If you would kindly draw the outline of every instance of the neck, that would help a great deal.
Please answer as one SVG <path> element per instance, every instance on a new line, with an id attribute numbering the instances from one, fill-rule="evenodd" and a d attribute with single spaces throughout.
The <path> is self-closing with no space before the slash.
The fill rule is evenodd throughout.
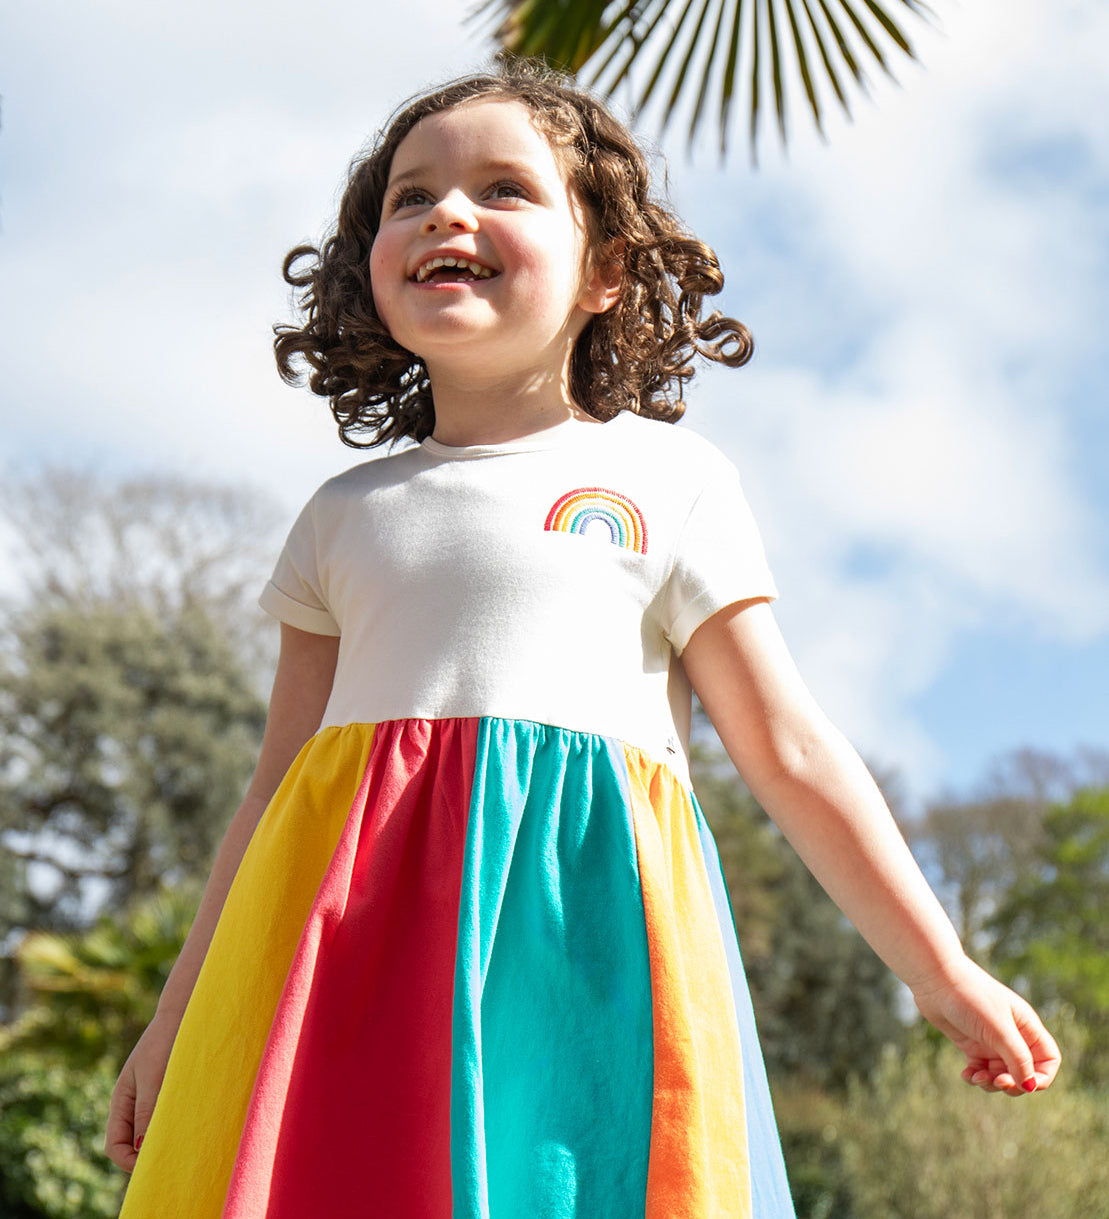
<path id="1" fill-rule="evenodd" d="M 545 374 L 477 375 L 471 370 L 463 377 L 429 367 L 435 410 L 434 439 L 450 447 L 510 442 L 573 419 L 593 421 L 570 397 L 566 369 L 560 377 Z"/>

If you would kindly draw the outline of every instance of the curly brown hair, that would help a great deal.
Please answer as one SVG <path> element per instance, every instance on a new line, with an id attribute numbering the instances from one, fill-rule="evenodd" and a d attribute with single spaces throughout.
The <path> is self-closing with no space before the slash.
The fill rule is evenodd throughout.
<path id="1" fill-rule="evenodd" d="M 595 98 L 545 67 L 519 61 L 503 65 L 498 72 L 460 78 L 406 103 L 351 166 L 334 231 L 318 248 L 304 244 L 288 252 L 282 271 L 304 316 L 304 325 L 276 324 L 274 347 L 280 375 L 288 384 L 300 383 L 299 361 L 308 364 L 310 390 L 329 399 L 343 442 L 362 449 L 408 437 L 419 441 L 432 433 L 435 421 L 432 391 L 424 361 L 393 340 L 374 307 L 369 256 L 378 228 L 394 152 L 420 119 L 475 100 L 502 99 L 524 103 L 562 163 L 569 186 L 584 209 L 592 252 L 608 262 L 616 255 L 622 266 L 619 300 L 612 308 L 591 318 L 576 341 L 570 363 L 570 394 L 579 406 L 600 420 L 626 410 L 673 423 L 684 413 L 682 390 L 692 374 L 695 355 L 736 368 L 749 361 L 754 346 L 745 325 L 716 311 L 702 318 L 703 299 L 721 292 L 723 277 L 715 252 L 687 231 L 672 212 L 652 197 L 648 162 L 629 131 Z"/>

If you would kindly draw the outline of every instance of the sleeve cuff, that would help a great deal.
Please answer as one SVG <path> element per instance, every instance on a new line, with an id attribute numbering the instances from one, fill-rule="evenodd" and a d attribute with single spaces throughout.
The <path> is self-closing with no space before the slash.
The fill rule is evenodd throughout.
<path id="1" fill-rule="evenodd" d="M 295 600 L 282 591 L 271 581 L 265 586 L 259 599 L 261 608 L 279 620 L 298 629 L 314 634 L 337 637 L 341 634 L 340 628 L 328 610 L 307 606 Z"/>
<path id="2" fill-rule="evenodd" d="M 668 636 L 669 641 L 675 653 L 680 656 L 697 628 L 709 618 L 727 606 L 750 600 L 775 600 L 778 596 L 778 590 L 769 576 L 763 585 L 745 592 L 740 596 L 722 596 L 712 591 L 706 591 L 685 606 L 674 621 Z"/>

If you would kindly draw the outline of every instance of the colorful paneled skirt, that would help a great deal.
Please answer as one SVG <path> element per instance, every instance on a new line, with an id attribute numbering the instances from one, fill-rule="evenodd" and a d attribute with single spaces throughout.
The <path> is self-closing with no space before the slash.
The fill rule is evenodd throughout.
<path id="1" fill-rule="evenodd" d="M 322 729 L 304 748 L 260 821 L 236 876 L 184 1018 L 124 1203 L 123 1219 L 639 1219 L 792 1219 L 793 1211 L 731 914 L 712 838 L 691 792 L 668 768 L 609 738 L 517 719 L 399 720 Z"/>

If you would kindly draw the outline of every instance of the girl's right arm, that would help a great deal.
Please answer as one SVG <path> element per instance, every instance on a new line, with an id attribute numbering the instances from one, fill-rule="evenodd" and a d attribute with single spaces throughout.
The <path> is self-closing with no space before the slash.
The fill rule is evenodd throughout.
<path id="1" fill-rule="evenodd" d="M 280 653 L 258 765 L 242 803 L 225 832 L 190 933 L 167 980 L 154 1017 L 124 1065 L 112 1096 L 104 1152 L 120 1167 L 130 1172 L 151 1116 L 176 1034 L 233 880 L 257 824 L 288 769 L 307 740 L 317 731 L 332 687 L 338 651 L 338 637 L 314 635 L 282 623 Z"/>
<path id="2" fill-rule="evenodd" d="M 697 628 L 681 656 L 683 664 L 724 745 L 753 794 L 778 825 L 819 882 L 887 964 L 910 987 L 920 1012 L 961 1049 L 968 1061 L 962 1078 L 980 1088 L 1017 1095 L 1050 1086 L 1059 1066 L 1059 1049 L 1033 1009 L 1020 997 L 966 957 L 952 924 L 925 880 L 878 789 L 857 754 L 815 703 L 795 667 L 767 604 L 761 600 L 726 607 Z"/>

